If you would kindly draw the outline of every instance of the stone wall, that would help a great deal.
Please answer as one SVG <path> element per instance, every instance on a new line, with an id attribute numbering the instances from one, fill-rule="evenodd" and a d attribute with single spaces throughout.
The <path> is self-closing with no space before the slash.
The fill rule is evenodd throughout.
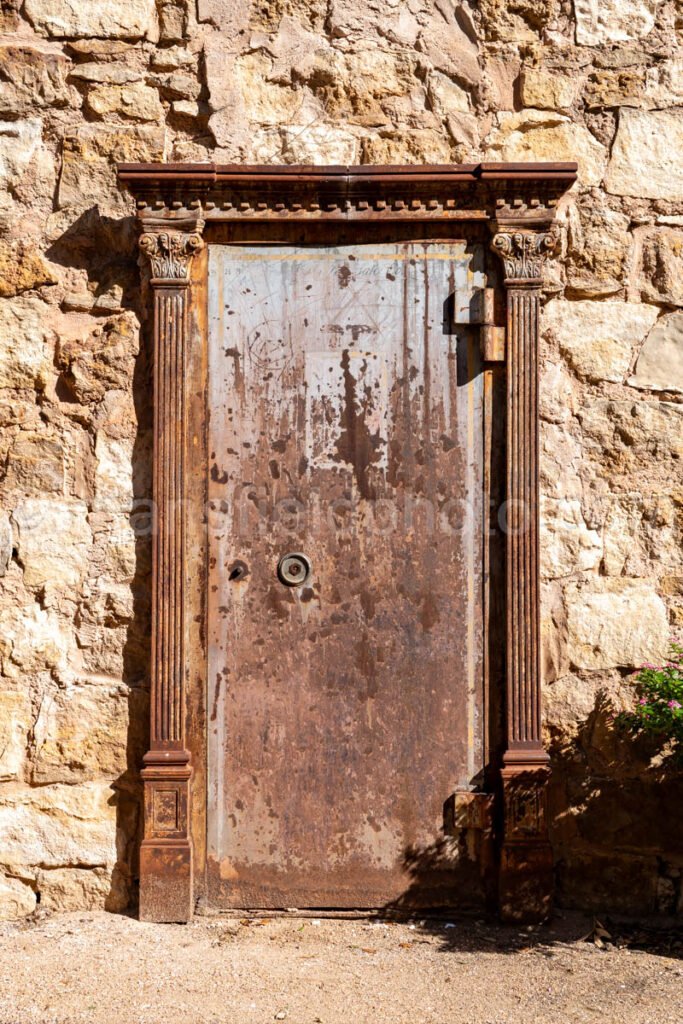
<path id="1" fill-rule="evenodd" d="M 149 554 L 145 526 L 149 492 L 150 380 L 139 289 L 131 199 L 117 190 L 113 165 L 120 160 L 358 163 L 579 159 L 580 180 L 561 213 L 564 252 L 549 286 L 542 368 L 545 674 L 547 731 L 556 763 L 552 796 L 560 901 L 575 905 L 665 911 L 680 909 L 682 855 L 676 815 L 681 785 L 660 778 L 645 748 L 615 738 L 607 714 L 626 700 L 625 678 L 643 661 L 662 658 L 670 630 L 683 624 L 683 571 L 680 536 L 683 495 L 683 52 L 679 45 L 683 7 L 673 0 L 350 0 L 84 0 L 2 0 L 0 78 L 0 574 L 0 916 L 22 916 L 35 908 L 125 907 L 132 892 L 140 811 L 137 775 L 146 730 Z"/>

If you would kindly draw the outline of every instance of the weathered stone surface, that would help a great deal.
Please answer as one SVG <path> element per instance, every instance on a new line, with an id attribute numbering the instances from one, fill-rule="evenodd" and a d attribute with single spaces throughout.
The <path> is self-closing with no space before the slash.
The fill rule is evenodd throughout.
<path id="1" fill-rule="evenodd" d="M 668 618 L 665 605 L 649 581 L 608 578 L 568 584 L 565 593 L 568 629 L 568 654 L 572 665 L 581 669 L 604 669 L 622 666 L 637 666 L 647 662 L 660 662 L 666 656 L 669 634 Z"/>
<path id="2" fill-rule="evenodd" d="M 607 43 L 616 43 L 639 39 L 651 32 L 654 26 L 659 0 L 574 0 L 574 11 L 576 22 L 576 40 L 579 45 L 596 46 Z"/>
<path id="3" fill-rule="evenodd" d="M 12 488 L 25 494 L 40 495 L 47 493 L 63 494 L 65 483 L 64 448 L 62 442 L 57 438 L 46 436 L 28 431 L 21 431 L 16 437 L 9 451 L 5 482 L 7 489 Z"/>
<path id="4" fill-rule="evenodd" d="M 682 105 L 683 101 L 683 59 L 679 58 L 660 62 L 646 70 L 646 77 L 644 101 L 648 106 L 655 108 L 663 108 Z"/>
<path id="5" fill-rule="evenodd" d="M 585 93 L 586 103 L 589 109 L 598 109 L 603 107 L 626 106 L 641 106 L 643 102 L 643 93 L 645 85 L 645 72 L 643 68 L 633 68 L 602 69 L 591 74 L 587 83 Z"/>
<path id="6" fill-rule="evenodd" d="M 44 285 L 57 283 L 57 275 L 38 250 L 33 246 L 21 241 L 11 242 L 0 238 L 0 297 L 11 297 Z"/>
<path id="7" fill-rule="evenodd" d="M 0 78 L 0 117 L 11 115 L 29 115 L 42 108 L 63 108 L 77 100 L 65 79 L 69 63 L 62 53 L 49 51 L 45 47 L 0 45 L 0 67 L 2 71 Z"/>
<path id="8" fill-rule="evenodd" d="M 541 570 L 545 578 L 556 579 L 599 567 L 602 556 L 602 542 L 599 532 L 587 526 L 582 511 L 580 502 L 576 500 L 544 499 L 541 505 Z"/>
<path id="9" fill-rule="evenodd" d="M 116 809 L 110 784 L 105 782 L 91 782 L 77 785 L 57 785 L 34 788 L 13 782 L 0 787 L 0 831 L 4 838 L 0 852 L 0 864 L 6 867 L 56 868 L 77 865 L 81 867 L 113 867 L 116 860 Z"/>
<path id="10" fill-rule="evenodd" d="M 545 309 L 544 329 L 553 334 L 561 351 L 578 374 L 590 380 L 623 382 L 630 367 L 633 353 L 653 325 L 659 312 L 656 307 L 643 304 L 609 301 L 595 302 L 591 301 L 571 302 L 564 300 L 552 300 Z"/>
<path id="11" fill-rule="evenodd" d="M 661 302 L 674 306 L 683 306 L 683 232 L 664 228 L 659 228 L 647 233 L 641 243 L 640 265 L 637 286 L 643 299 L 656 302 Z"/>
<path id="12" fill-rule="evenodd" d="M 26 498 L 17 505 L 12 514 L 18 560 L 24 571 L 24 581 L 28 587 L 35 588 L 47 585 L 62 589 L 77 588 L 85 573 L 88 554 L 92 539 L 87 520 L 87 509 L 84 504 L 45 498 Z"/>
<path id="13" fill-rule="evenodd" d="M 29 884 L 20 878 L 14 878 L 0 873 L 0 920 L 18 920 L 31 914 L 36 908 L 36 894 Z"/>
<path id="14" fill-rule="evenodd" d="M 17 689 L 0 689 L 0 781 L 16 778 L 22 773 L 27 757 L 28 739 L 33 720 L 31 704 L 27 693 Z"/>
<path id="15" fill-rule="evenodd" d="M 125 119 L 141 122 L 159 122 L 163 117 L 163 110 L 157 90 L 141 83 L 120 86 L 102 85 L 91 88 L 88 93 L 86 101 L 86 108 L 93 115 L 102 120 L 108 120 L 113 113 Z"/>
<path id="16" fill-rule="evenodd" d="M 75 400 L 83 404 L 87 404 L 101 400 L 108 390 L 124 390 L 130 388 L 135 361 L 139 346 L 138 334 L 139 326 L 134 314 L 126 313 L 95 329 L 86 340 L 79 337 L 59 342 L 56 363 L 61 372 L 61 380 Z"/>
<path id="17" fill-rule="evenodd" d="M 128 902 L 127 890 L 122 901 L 121 892 L 117 890 L 116 879 L 107 868 L 95 868 L 87 869 L 71 866 L 67 868 L 57 868 L 37 871 L 34 884 L 41 896 L 40 906 L 42 910 L 65 913 L 71 911 L 103 908 L 115 913 L 125 909 Z"/>
<path id="18" fill-rule="evenodd" d="M 58 689 L 43 698 L 33 729 L 36 753 L 31 764 L 30 779 L 33 784 L 86 782 L 99 777 L 114 779 L 125 773 L 129 767 L 127 751 L 130 729 L 137 742 L 132 743 L 131 750 L 143 747 L 143 727 L 146 696 L 139 690 L 131 691 L 122 684 L 78 684 Z"/>
<path id="19" fill-rule="evenodd" d="M 576 160 L 579 165 L 579 178 L 586 187 L 599 185 L 605 172 L 608 151 L 583 125 L 574 124 L 567 116 L 531 109 L 515 113 L 503 113 L 498 116 L 498 124 L 486 141 L 485 158 L 489 160 L 517 161 Z"/>
<path id="20" fill-rule="evenodd" d="M 605 187 L 608 192 L 617 195 L 657 199 L 679 200 L 683 198 L 683 165 L 680 159 L 680 153 L 683 146 L 683 109 L 675 109 L 649 112 L 624 108 L 620 111 L 618 129 L 605 179 Z"/>
<path id="21" fill-rule="evenodd" d="M 683 571 L 683 524 L 682 495 L 680 491 L 671 495 L 659 494 L 645 495 L 639 492 L 607 496 L 595 513 L 603 525 L 604 555 L 602 569 L 608 575 L 637 577 L 649 572 L 652 564 L 656 561 L 659 570 L 671 573 Z"/>
<path id="22" fill-rule="evenodd" d="M 611 209 L 592 195 L 578 203 L 568 211 L 568 222 L 567 283 L 573 294 L 582 297 L 597 297 L 612 294 L 621 288 L 632 242 L 629 230 L 630 222 L 626 215 Z"/>
<path id="23" fill-rule="evenodd" d="M 477 86 L 481 77 L 478 45 L 463 29 L 454 18 L 443 22 L 437 17 L 430 21 L 420 34 L 415 45 L 436 70 L 442 72 L 465 87 Z"/>
<path id="24" fill-rule="evenodd" d="M 577 98 L 581 83 L 581 78 L 577 75 L 564 75 L 552 70 L 536 68 L 525 68 L 519 77 L 521 100 L 524 107 L 531 108 L 554 110 L 562 110 L 570 108 Z"/>
<path id="25" fill-rule="evenodd" d="M 78 209 L 85 209 L 94 205 L 120 213 L 128 210 L 127 199 L 118 191 L 114 171 L 115 162 L 148 162 L 163 159 L 165 140 L 165 128 L 153 126 L 117 127 L 88 125 L 80 128 L 75 134 L 66 136 L 63 143 L 62 171 L 59 184 L 58 201 L 60 207 L 68 206 Z"/>
<path id="26" fill-rule="evenodd" d="M 0 304 L 0 388 L 25 388 L 43 390 L 49 375 L 52 356 L 52 334 L 45 323 L 46 307 L 40 300 L 30 297 L 24 297 Z"/>
<path id="27" fill-rule="evenodd" d="M 365 162 L 379 164 L 422 163 L 448 163 L 452 155 L 449 140 L 441 134 L 431 130 L 389 133 L 366 137 L 363 142 L 363 156 Z"/>
<path id="28" fill-rule="evenodd" d="M 94 37 L 118 39 L 145 38 L 155 40 L 158 36 L 155 3 L 151 0 L 125 0 L 124 4 L 110 0 L 25 0 L 24 13 L 38 33 L 56 38 L 77 39 Z"/>
<path id="29" fill-rule="evenodd" d="M 0 189 L 9 189 L 18 183 L 34 157 L 41 141 L 42 133 L 42 122 L 38 119 L 23 119 L 19 121 L 0 121 Z"/>
<path id="30" fill-rule="evenodd" d="M 647 337 L 639 354 L 634 374 L 628 381 L 632 386 L 649 390 L 683 392 L 683 312 L 678 312 L 662 317 Z"/>
<path id="31" fill-rule="evenodd" d="M 577 412 L 583 431 L 584 459 L 593 460 L 595 477 L 605 489 L 639 489 L 645 492 L 672 486 L 672 469 L 683 456 L 683 405 L 660 401 L 589 399 L 583 402 Z"/>
<path id="32" fill-rule="evenodd" d="M 30 673 L 37 675 L 47 672 L 56 678 L 67 680 L 70 676 L 68 663 L 70 639 L 65 632 L 65 623 L 55 612 L 42 609 L 34 600 L 29 606 L 11 605 L 0 612 L 0 625 L 2 629 L 0 636 L 0 663 L 3 675 L 8 679 L 25 681 Z"/>
<path id="33" fill-rule="evenodd" d="M 82 64 L 77 64 L 71 68 L 69 74 L 71 78 L 94 84 L 123 85 L 142 81 L 142 72 L 126 64 L 118 62 L 113 63 L 87 62 Z"/>

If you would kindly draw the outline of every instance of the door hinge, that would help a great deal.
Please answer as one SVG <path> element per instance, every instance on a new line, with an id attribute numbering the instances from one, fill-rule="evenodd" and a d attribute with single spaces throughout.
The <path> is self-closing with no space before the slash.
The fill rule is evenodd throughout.
<path id="1" fill-rule="evenodd" d="M 495 297 L 495 288 L 483 288 L 477 294 L 477 302 L 473 304 L 473 314 L 471 322 L 480 324 L 481 344 L 482 357 L 485 362 L 503 362 L 505 358 L 505 328 L 496 324 Z"/>
<path id="2" fill-rule="evenodd" d="M 491 829 L 493 824 L 493 795 L 488 793 L 467 791 L 455 791 L 449 803 L 451 811 L 449 823 L 453 832 L 465 829 L 487 831 Z"/>

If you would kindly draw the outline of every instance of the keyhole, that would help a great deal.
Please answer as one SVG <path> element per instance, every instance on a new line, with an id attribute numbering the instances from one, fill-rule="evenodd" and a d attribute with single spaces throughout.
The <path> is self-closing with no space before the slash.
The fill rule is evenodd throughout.
<path id="1" fill-rule="evenodd" d="M 235 582 L 245 578 L 248 574 L 249 571 L 246 563 L 241 560 L 236 560 L 229 569 L 228 577 L 229 581 Z"/>

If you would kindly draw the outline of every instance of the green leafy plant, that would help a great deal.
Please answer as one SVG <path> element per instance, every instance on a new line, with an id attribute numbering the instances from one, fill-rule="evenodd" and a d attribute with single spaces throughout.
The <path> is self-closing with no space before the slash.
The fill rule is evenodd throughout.
<path id="1" fill-rule="evenodd" d="M 631 735 L 648 735 L 656 739 L 672 761 L 683 765 L 683 643 L 676 638 L 670 642 L 669 657 L 662 666 L 644 664 L 633 681 L 636 691 L 637 698 L 634 710 L 620 713 L 615 719 L 615 723 Z"/>

